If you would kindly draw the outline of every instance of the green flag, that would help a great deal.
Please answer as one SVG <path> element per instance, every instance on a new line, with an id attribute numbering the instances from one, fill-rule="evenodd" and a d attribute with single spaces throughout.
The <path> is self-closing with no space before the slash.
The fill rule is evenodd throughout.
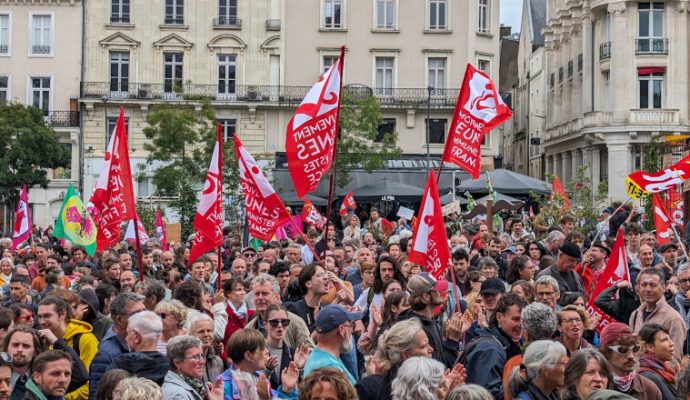
<path id="1" fill-rule="evenodd" d="M 94 255 L 96 251 L 96 237 L 97 232 L 95 223 L 82 202 L 73 186 L 70 184 L 69 188 L 64 198 L 63 202 L 53 233 L 55 237 L 62 238 L 68 240 L 74 244 L 84 246 L 89 255 Z"/>

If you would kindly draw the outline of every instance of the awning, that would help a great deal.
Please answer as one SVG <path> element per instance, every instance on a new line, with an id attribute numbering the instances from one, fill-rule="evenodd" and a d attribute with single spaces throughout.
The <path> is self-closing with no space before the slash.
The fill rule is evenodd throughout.
<path id="1" fill-rule="evenodd" d="M 660 74 L 664 74 L 666 70 L 666 67 L 662 66 L 658 66 L 660 67 L 638 67 L 638 75 L 645 75 Z"/>

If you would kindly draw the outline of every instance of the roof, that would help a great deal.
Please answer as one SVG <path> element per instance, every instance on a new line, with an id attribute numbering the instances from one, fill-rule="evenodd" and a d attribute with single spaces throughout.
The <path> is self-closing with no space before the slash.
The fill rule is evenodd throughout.
<path id="1" fill-rule="evenodd" d="M 534 45 L 544 45 L 544 37 L 541 30 L 546 26 L 547 18 L 547 11 L 546 0 L 526 0 L 528 17 L 531 34 L 531 43 Z"/>

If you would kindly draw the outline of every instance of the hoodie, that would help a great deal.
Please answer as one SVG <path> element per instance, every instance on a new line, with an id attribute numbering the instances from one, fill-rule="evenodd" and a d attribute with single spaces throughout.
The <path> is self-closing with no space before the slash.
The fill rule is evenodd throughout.
<path id="1" fill-rule="evenodd" d="M 99 341 L 102 340 L 108 330 L 113 323 L 111 320 L 100 312 L 99 300 L 94 290 L 90 289 L 85 289 L 79 292 L 81 303 L 88 305 L 89 311 L 83 316 L 83 320 L 91 324 L 93 333 Z"/>
<path id="2" fill-rule="evenodd" d="M 92 332 L 92 328 L 90 324 L 79 320 L 71 319 L 68 324 L 63 339 L 67 345 L 74 348 L 75 337 L 79 334 L 79 348 L 75 349 L 83 363 L 87 371 L 89 371 L 91 363 L 95 356 L 98 348 L 99 341 Z M 86 384 L 73 391 L 66 394 L 65 399 L 67 400 L 88 399 L 89 385 Z"/>
<path id="3" fill-rule="evenodd" d="M 170 367 L 169 359 L 161 353 L 154 351 L 145 351 L 143 352 L 133 352 L 122 354 L 113 361 L 108 368 L 108 370 L 115 368 L 122 369 L 138 377 L 149 379 L 155 382 L 160 386 L 163 384 L 165 377 Z"/>

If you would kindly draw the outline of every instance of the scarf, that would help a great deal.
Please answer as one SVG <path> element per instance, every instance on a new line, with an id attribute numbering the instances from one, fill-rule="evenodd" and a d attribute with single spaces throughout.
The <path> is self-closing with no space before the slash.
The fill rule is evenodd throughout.
<path id="1" fill-rule="evenodd" d="M 685 297 L 681 291 L 679 291 L 674 298 L 675 304 L 677 305 L 678 311 L 681 315 L 686 323 L 686 324 L 690 323 L 690 311 L 687 310 L 690 308 L 690 299 L 685 298 Z"/>
<path id="2" fill-rule="evenodd" d="M 242 319 L 246 318 L 247 312 L 247 307 L 246 302 L 243 302 L 241 306 L 240 307 L 236 309 L 233 303 L 229 300 L 228 299 L 227 303 L 235 314 L 241 319 Z"/>
<path id="3" fill-rule="evenodd" d="M 636 371 L 632 371 L 632 372 L 628 374 L 623 376 L 619 376 L 614 373 L 613 376 L 613 380 L 616 387 L 621 391 L 626 393 L 630 390 L 632 382 L 636 376 Z"/>
<path id="4" fill-rule="evenodd" d="M 655 356 L 650 354 L 645 354 L 640 357 L 639 361 L 640 365 L 639 372 L 649 371 L 657 374 L 660 376 L 668 383 L 675 385 L 676 377 L 676 371 L 669 366 L 669 364 L 664 362 L 660 360 Z"/>
<path id="5" fill-rule="evenodd" d="M 205 398 L 206 394 L 206 386 L 202 380 L 185 376 L 186 375 L 179 374 L 179 375 L 186 383 L 190 385 L 195 392 L 202 398 Z"/>

